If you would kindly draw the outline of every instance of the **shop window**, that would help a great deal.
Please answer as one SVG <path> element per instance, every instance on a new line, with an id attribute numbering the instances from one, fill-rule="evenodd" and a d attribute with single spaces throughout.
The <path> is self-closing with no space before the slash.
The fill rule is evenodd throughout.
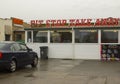
<path id="1" fill-rule="evenodd" d="M 48 33 L 46 32 L 37 31 L 33 31 L 33 42 L 46 43 L 47 43 L 47 41 Z"/>
<path id="2" fill-rule="evenodd" d="M 5 34 L 5 41 L 10 41 L 10 35 L 9 34 Z"/>
<path id="3" fill-rule="evenodd" d="M 31 31 L 27 31 L 27 42 L 32 42 L 32 32 Z"/>
<path id="4" fill-rule="evenodd" d="M 76 29 L 75 32 L 75 43 L 98 43 L 98 31 L 96 30 L 80 30 Z"/>
<path id="5" fill-rule="evenodd" d="M 71 43 L 72 41 L 72 32 L 68 30 L 69 31 L 65 30 L 54 30 L 56 31 L 51 31 L 50 36 L 50 42 L 53 43 Z"/>
<path id="6" fill-rule="evenodd" d="M 16 41 L 18 41 L 22 40 L 22 34 L 16 34 Z"/>
<path id="7" fill-rule="evenodd" d="M 116 30 L 102 30 L 101 33 L 101 43 L 118 43 L 118 31 Z"/>

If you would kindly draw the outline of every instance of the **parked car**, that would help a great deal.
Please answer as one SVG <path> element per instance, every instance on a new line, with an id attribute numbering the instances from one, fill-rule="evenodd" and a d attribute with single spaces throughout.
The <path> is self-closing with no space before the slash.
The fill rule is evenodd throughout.
<path id="1" fill-rule="evenodd" d="M 16 70 L 18 67 L 27 65 L 31 64 L 32 67 L 36 67 L 38 63 L 38 58 L 37 53 L 32 50 L 33 49 L 28 48 L 25 44 L 16 42 L 6 41 L 2 41 L 4 42 L 0 42 L 0 67 L 4 68 L 10 71 L 11 72 L 17 71 Z"/>

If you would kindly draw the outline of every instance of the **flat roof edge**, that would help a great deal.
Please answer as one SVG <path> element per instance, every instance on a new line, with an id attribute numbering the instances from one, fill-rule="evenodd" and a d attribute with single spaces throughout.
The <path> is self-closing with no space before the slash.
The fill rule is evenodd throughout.
<path id="1" fill-rule="evenodd" d="M 120 26 L 116 26 L 118 27 L 80 27 L 74 28 L 76 27 L 70 28 L 26 28 L 23 30 L 64 30 L 68 29 L 66 30 L 79 29 L 120 29 Z"/>

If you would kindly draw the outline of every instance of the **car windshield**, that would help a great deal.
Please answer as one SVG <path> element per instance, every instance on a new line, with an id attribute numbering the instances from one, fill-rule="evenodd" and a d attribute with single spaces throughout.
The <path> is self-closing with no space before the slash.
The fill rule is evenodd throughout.
<path id="1" fill-rule="evenodd" d="M 6 44 L 7 43 L 0 43 L 0 49 L 2 49 Z"/>

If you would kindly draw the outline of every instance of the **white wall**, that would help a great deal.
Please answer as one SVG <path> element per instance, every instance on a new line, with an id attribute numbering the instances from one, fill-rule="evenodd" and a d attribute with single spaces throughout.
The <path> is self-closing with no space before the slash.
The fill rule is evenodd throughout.
<path id="1" fill-rule="evenodd" d="M 61 44 L 57 43 L 59 44 L 50 44 L 49 47 L 49 57 L 52 58 L 68 58 L 72 59 L 73 57 L 73 48 L 72 44 L 65 44 L 59 43 Z"/>
<path id="2" fill-rule="evenodd" d="M 100 45 L 98 44 L 75 44 L 74 51 L 74 55 L 75 57 L 73 58 L 78 59 L 100 59 Z"/>
<path id="3" fill-rule="evenodd" d="M 38 47 L 43 46 L 48 46 L 49 50 L 48 54 L 49 58 L 66 58 L 70 59 L 68 58 L 73 59 L 100 59 L 100 45 L 98 44 L 61 44 L 63 43 L 59 44 L 60 43 L 56 44 L 58 43 L 54 44 L 50 44 L 44 43 L 46 44 L 42 43 L 44 44 L 40 43 L 27 43 L 28 46 L 38 53 L 39 58 L 40 56 L 40 48 Z"/>
<path id="4" fill-rule="evenodd" d="M 37 52 L 37 53 L 40 58 L 40 46 L 48 46 L 48 44 L 44 43 L 46 44 L 38 43 L 27 43 L 27 46 L 32 49 L 36 52 Z"/>

